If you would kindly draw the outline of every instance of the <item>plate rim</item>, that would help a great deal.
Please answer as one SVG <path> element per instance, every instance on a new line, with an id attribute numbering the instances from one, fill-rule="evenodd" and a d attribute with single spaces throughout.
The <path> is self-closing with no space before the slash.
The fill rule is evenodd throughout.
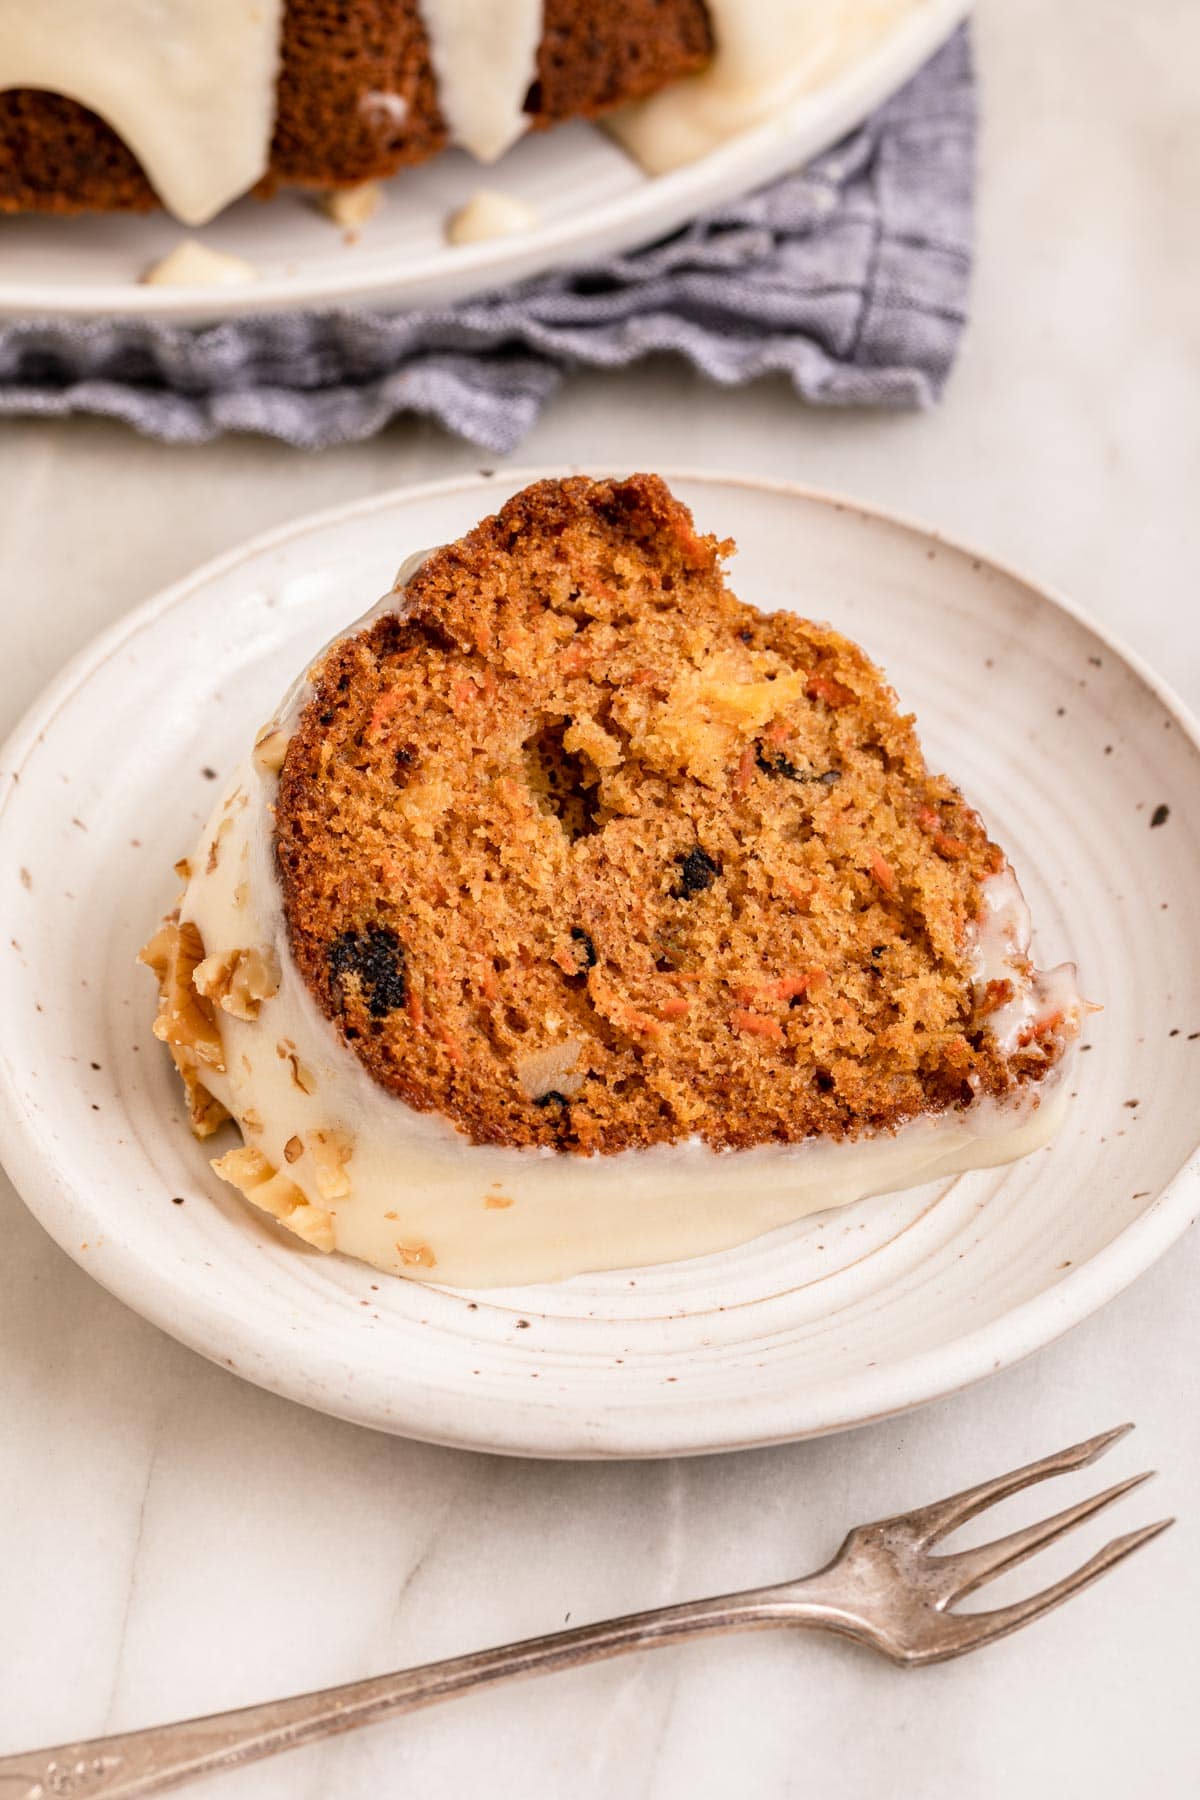
<path id="1" fill-rule="evenodd" d="M 1200 1147 L 1193 1151 L 1143 1214 L 1096 1254 L 1055 1283 L 977 1330 L 886 1365 L 841 1378 L 833 1387 L 834 1401 L 814 1423 L 787 1422 L 787 1400 L 771 1402 L 772 1419 L 745 1436 L 727 1429 L 712 1437 L 713 1406 L 676 1401 L 670 1418 L 657 1409 L 648 1430 L 638 1407 L 589 1419 L 589 1440 L 564 1448 L 556 1422 L 563 1410 L 552 1403 L 526 1403 L 508 1432 L 502 1422 L 487 1440 L 476 1431 L 432 1428 L 418 1401 L 385 1420 L 375 1411 L 328 1403 L 285 1365 L 255 1370 L 265 1351 L 245 1322 L 220 1315 L 226 1336 L 218 1349 L 203 1339 L 204 1300 L 183 1320 L 155 1297 L 175 1290 L 139 1287 L 140 1257 L 122 1248 L 111 1260 L 97 1244 L 82 1258 L 58 1213 L 78 1199 L 42 1152 L 0 1042 L 0 1159 L 25 1207 L 69 1257 L 130 1309 L 222 1368 L 232 1348 L 243 1357 L 234 1371 L 261 1388 L 358 1424 L 449 1447 L 566 1460 L 603 1460 L 720 1453 L 793 1441 L 857 1427 L 951 1395 L 1047 1346 L 1127 1288 L 1177 1240 L 1200 1213 Z M 99 668 L 131 640 L 198 589 L 286 543 L 396 507 L 461 493 L 491 491 L 567 474 L 613 474 L 604 464 L 489 468 L 408 484 L 312 512 L 244 540 L 138 604 L 88 641 L 42 689 L 0 746 L 0 845 L 11 798 L 41 736 Z M 832 508 L 930 541 L 1018 584 L 1083 629 L 1138 676 L 1200 755 L 1200 718 L 1143 657 L 1077 602 L 1004 560 L 899 510 L 788 479 L 670 464 L 658 471 L 665 480 L 718 489 L 739 488 Z"/>
<path id="2" fill-rule="evenodd" d="M 130 281 L 63 287 L 44 280 L 0 284 L 0 319 L 111 321 L 114 316 L 181 327 L 206 325 L 272 312 L 376 305 L 400 312 L 460 300 L 534 276 L 587 263 L 589 243 L 609 232 L 628 249 L 671 233 L 700 210 L 776 177 L 793 161 L 806 161 L 835 143 L 908 81 L 946 41 L 971 10 L 973 0 L 925 0 L 921 11 L 895 21 L 880 42 L 816 89 L 800 95 L 784 112 L 749 128 L 692 163 L 653 177 L 579 218 L 570 213 L 531 234 L 457 247 L 442 245 L 407 264 L 404 259 L 355 278 L 334 271 L 306 277 L 284 275 L 239 287 L 150 287 Z M 179 222 L 181 239 L 190 232 Z"/>

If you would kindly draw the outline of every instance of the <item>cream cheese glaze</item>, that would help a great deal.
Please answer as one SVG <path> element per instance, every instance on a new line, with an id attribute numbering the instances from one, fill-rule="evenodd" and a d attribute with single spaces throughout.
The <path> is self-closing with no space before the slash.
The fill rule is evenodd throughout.
<path id="1" fill-rule="evenodd" d="M 477 0 L 421 0 L 421 10 L 438 87 L 438 103 L 452 140 L 483 162 L 496 161 L 528 128 L 523 102 L 536 74 L 537 54 L 543 27 L 543 0 L 490 0 L 482 7 Z"/>
<path id="2" fill-rule="evenodd" d="M 1044 972 L 1033 968 L 1028 953 L 1031 934 L 1031 916 L 1014 872 L 1008 866 L 982 885 L 982 908 L 973 948 L 973 972 L 976 991 L 985 992 L 991 984 L 1000 984 L 999 1002 L 989 1014 L 989 1026 L 1003 1053 L 1009 1055 L 1032 1042 L 1039 1028 L 1054 1020 L 1077 1031 L 1081 1007 L 1073 965 L 1065 964 Z"/>
<path id="3" fill-rule="evenodd" d="M 451 215 L 447 223 L 446 234 L 448 241 L 456 245 L 467 245 L 530 230 L 538 224 L 540 217 L 536 210 L 520 198 L 493 189 L 479 189 Z"/>
<path id="4" fill-rule="evenodd" d="M 784 111 L 795 99 L 834 77 L 877 42 L 905 16 L 918 10 L 928 0 L 706 0 L 713 28 L 714 55 L 707 68 L 617 112 L 605 123 L 649 174 L 661 174 L 696 160 L 732 137 Z"/>
<path id="5" fill-rule="evenodd" d="M 199 845 L 181 905 L 181 919 L 198 928 L 207 957 L 221 959 L 252 950 L 279 973 L 279 986 L 250 1019 L 218 1011 L 225 1069 L 204 1071 L 203 1083 L 239 1122 L 245 1140 L 309 1202 L 304 1235 L 386 1270 L 459 1286 L 490 1286 L 558 1279 L 587 1270 L 638 1266 L 715 1252 L 820 1210 L 959 1171 L 1014 1160 L 1048 1141 L 1066 1103 L 1065 1057 L 1044 1083 L 1028 1084 L 1004 1104 L 985 1099 L 959 1111 L 919 1117 L 898 1130 L 840 1143 L 822 1140 L 718 1153 L 697 1140 L 600 1157 L 473 1144 L 443 1117 L 413 1109 L 375 1084 L 315 1003 L 291 959 L 273 850 L 273 802 L 286 743 L 311 689 L 303 677 L 259 736 L 259 744 L 216 807 Z M 1029 920 L 1015 877 L 1007 868 L 985 884 L 985 906 L 974 949 L 975 980 L 982 995 L 990 982 L 1008 982 L 1011 990 L 992 1020 L 1006 1047 L 1052 1017 L 1068 1039 L 1076 1032 L 1081 1005 L 1069 966 L 1040 976 L 1028 960 Z M 427 552 L 408 559 L 393 591 L 354 627 L 402 604 L 402 589 Z M 319 1151 L 332 1141 L 344 1148 L 344 1180 L 331 1184 Z"/>
<path id="6" fill-rule="evenodd" d="M 274 123 L 284 0 L 0 0 L 0 91 L 17 87 L 47 90 L 74 99 L 103 117 L 137 157 L 164 206 L 185 224 L 200 226 L 252 188 L 267 170 Z M 533 80 L 542 30 L 542 0 L 420 0 L 441 106 L 452 140 L 486 163 L 497 159 L 528 127 L 523 101 Z M 364 101 L 392 111 L 405 107 L 403 96 L 371 93 Z"/>
<path id="7" fill-rule="evenodd" d="M 164 257 L 150 267 L 141 278 L 145 285 L 220 286 L 242 285 L 257 279 L 257 272 L 253 265 L 239 257 L 217 251 L 190 238 L 182 242 Z"/>
<path id="8" fill-rule="evenodd" d="M 0 0 L 0 90 L 21 87 L 48 90 L 78 101 L 103 117 L 136 155 L 165 207 L 186 224 L 199 226 L 252 187 L 267 169 L 274 119 L 283 0 Z"/>
<path id="9" fill-rule="evenodd" d="M 41 88 L 70 97 L 103 116 L 138 158 L 165 207 L 187 225 L 200 225 L 253 187 L 267 169 L 273 128 L 284 0 L 0 0 L 0 88 Z M 786 108 L 798 96 L 833 76 L 924 0 L 707 0 L 716 48 L 709 68 L 615 114 L 609 127 L 651 174 L 673 169 Z M 544 0 L 419 0 L 442 111 L 452 141 L 485 163 L 497 160 L 529 127 L 523 103 L 536 74 Z M 403 109 L 403 95 L 368 94 L 363 103 Z"/>

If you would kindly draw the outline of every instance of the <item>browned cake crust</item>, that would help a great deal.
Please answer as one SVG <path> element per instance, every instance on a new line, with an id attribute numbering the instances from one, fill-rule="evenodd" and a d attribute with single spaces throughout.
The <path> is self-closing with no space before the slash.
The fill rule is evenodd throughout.
<path id="1" fill-rule="evenodd" d="M 96 115 L 69 98 L 33 90 L 18 89 L 0 92 L 0 212 L 35 212 L 69 214 L 90 210 L 145 212 L 156 208 L 159 203 L 136 158 L 115 132 Z"/>
<path id="2" fill-rule="evenodd" d="M 612 0 L 599 7 L 591 0 L 545 0 L 543 34 L 538 57 L 538 77 L 525 102 L 537 128 L 575 117 L 590 117 L 653 92 L 682 75 L 697 71 L 709 60 L 713 47 L 708 13 L 702 0 Z"/>
<path id="3" fill-rule="evenodd" d="M 277 802 L 277 856 L 293 953 L 306 983 L 376 1080 L 416 1108 L 445 1113 L 477 1142 L 611 1151 L 698 1135 L 718 1147 L 890 1126 L 922 1110 L 953 1107 L 1046 1071 L 1058 1048 L 1036 1044 L 1006 1063 L 974 1004 L 963 938 L 979 907 L 979 882 L 1004 860 L 951 782 L 926 771 L 913 728 L 881 675 L 853 643 L 792 613 L 763 614 L 728 593 L 719 562 L 733 547 L 702 535 L 657 476 L 538 483 L 422 567 L 408 586 L 405 607 L 331 649 L 288 749 Z"/>
<path id="4" fill-rule="evenodd" d="M 447 141 L 418 0 L 290 0 L 285 12 L 275 134 L 269 171 L 258 191 L 267 196 L 283 183 L 328 188 L 382 178 L 435 155 Z M 701 67 L 711 53 L 711 35 L 704 0 L 552 0 L 547 0 L 537 76 L 525 105 L 538 129 L 571 117 L 590 117 Z M 159 203 L 136 158 L 102 119 L 74 101 L 42 92 L 16 90 L 0 94 L 0 211 L 151 210 Z M 401 94 L 409 105 L 401 124 L 370 95 Z"/>
<path id="5" fill-rule="evenodd" d="M 380 178 L 428 159 L 446 146 L 447 132 L 438 106 L 436 84 L 417 0 L 303 0 L 288 0 L 283 31 L 275 133 L 269 172 L 259 190 L 268 195 L 284 184 L 330 187 Z M 405 118 L 398 124 L 370 95 L 397 94 L 408 103 Z"/>

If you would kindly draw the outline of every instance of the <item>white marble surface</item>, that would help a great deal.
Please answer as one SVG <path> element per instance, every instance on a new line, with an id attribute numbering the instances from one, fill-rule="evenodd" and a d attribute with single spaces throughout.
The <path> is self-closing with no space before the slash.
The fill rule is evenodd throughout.
<path id="1" fill-rule="evenodd" d="M 1200 1395 L 1196 1233 L 1102 1314 L 1026 1364 L 958 1398 L 836 1440 L 690 1463 L 586 1467 L 496 1461 L 386 1439 L 301 1411 L 212 1368 L 118 1306 L 53 1247 L 0 1179 L 0 1467 L 7 1523 L 0 1558 L 0 1751 L 230 1705 L 635 1607 L 780 1578 L 826 1557 L 850 1522 L 906 1506 L 1129 1416 L 1140 1429 L 1111 1459 L 1112 1478 L 1154 1464 L 1163 1480 L 1126 1506 L 1122 1524 L 1177 1510 L 1178 1528 L 1126 1569 L 1031 1631 L 959 1664 L 906 1675 L 832 1640 L 771 1635 L 695 1646 L 484 1696 L 196 1787 L 196 1795 L 326 1800 L 374 1792 L 544 1800 L 568 1794 L 726 1800 L 731 1795 L 972 1800 L 1042 1795 L 1189 1800 L 1200 1787 L 1193 1620 L 1200 1608 Z M 1194 229 L 1200 120 L 1200 13 L 1191 0 L 982 0 L 978 38 L 987 104 L 974 325 L 946 404 L 926 418 L 804 415 L 779 383 L 736 395 L 709 390 L 671 366 L 575 382 L 527 443 L 521 459 L 700 464 L 797 476 L 905 508 L 1019 563 L 1090 605 L 1200 705 L 1198 439 L 1200 234 Z M 130 604 L 250 533 L 333 501 L 473 465 L 479 458 L 417 423 L 316 460 L 251 441 L 170 452 L 100 424 L 6 425 L 0 433 L 0 558 L 4 618 L 0 725 L 7 726 L 67 655 Z"/>

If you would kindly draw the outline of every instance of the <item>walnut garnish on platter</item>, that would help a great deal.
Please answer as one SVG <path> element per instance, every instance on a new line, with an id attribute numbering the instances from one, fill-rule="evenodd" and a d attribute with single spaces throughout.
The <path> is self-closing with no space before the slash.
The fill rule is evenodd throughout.
<path id="1" fill-rule="evenodd" d="M 217 953 L 205 958 L 194 970 L 192 979 L 196 992 L 232 1016 L 244 1021 L 252 1021 L 258 1017 L 262 1002 L 278 993 L 281 976 L 279 960 L 273 945 L 259 945 Z"/>
<path id="2" fill-rule="evenodd" d="M 344 1199 L 350 1192 L 350 1182 L 346 1167 L 353 1154 L 353 1142 L 347 1133 L 337 1128 L 309 1130 L 304 1135 L 304 1143 L 312 1159 L 318 1191 L 324 1200 Z"/>
<path id="3" fill-rule="evenodd" d="M 180 921 L 177 913 L 170 915 L 140 953 L 138 960 L 153 970 L 159 985 L 159 1007 L 153 1027 L 154 1035 L 167 1046 L 184 1084 L 192 1132 L 200 1139 L 211 1136 L 229 1116 L 227 1109 L 206 1089 L 200 1076 L 206 1068 L 222 1074 L 225 1070 L 224 1051 L 212 1004 L 193 987 L 193 975 L 205 956 L 203 941 L 195 924 Z"/>
<path id="4" fill-rule="evenodd" d="M 289 1063 L 293 1085 L 300 1091 L 311 1096 L 316 1092 L 317 1084 L 316 1079 L 312 1072 L 300 1059 L 291 1040 L 285 1039 L 276 1044 L 276 1053 L 279 1058 Z"/>

